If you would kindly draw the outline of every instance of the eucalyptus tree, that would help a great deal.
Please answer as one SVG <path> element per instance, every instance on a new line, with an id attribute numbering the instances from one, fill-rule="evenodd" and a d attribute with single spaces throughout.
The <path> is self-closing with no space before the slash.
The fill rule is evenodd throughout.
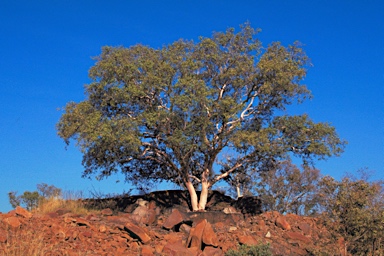
<path id="1" fill-rule="evenodd" d="M 340 154 L 343 149 L 344 142 L 340 140 L 333 127 L 326 123 L 315 123 L 306 115 L 291 116 L 279 115 L 290 103 L 302 101 L 312 95 L 302 82 L 308 65 L 308 58 L 298 43 L 285 47 L 276 41 L 265 48 L 257 38 L 258 31 L 253 29 L 249 24 L 244 24 L 237 33 L 234 29 L 215 33 L 209 38 L 202 37 L 196 42 L 182 39 L 158 49 L 140 45 L 128 47 L 103 47 L 102 52 L 89 72 L 92 82 L 85 86 L 86 99 L 80 103 L 69 102 L 57 126 L 59 136 L 67 143 L 74 139 L 83 153 L 84 177 L 96 176 L 102 178 L 121 171 L 127 180 L 139 185 L 149 181 L 170 181 L 188 189 L 192 206 L 195 211 L 205 209 L 209 189 L 217 182 L 239 174 L 251 176 L 292 155 L 301 157 L 305 162 Z M 199 199 L 195 189 L 202 189 Z"/>

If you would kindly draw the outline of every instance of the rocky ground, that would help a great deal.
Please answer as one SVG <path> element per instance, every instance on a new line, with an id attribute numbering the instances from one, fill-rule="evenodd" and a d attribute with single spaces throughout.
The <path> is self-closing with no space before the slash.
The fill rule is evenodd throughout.
<path id="1" fill-rule="evenodd" d="M 106 208 L 96 213 L 85 215 L 74 214 L 65 209 L 60 209 L 47 214 L 31 213 L 20 207 L 12 211 L 0 215 L 0 255 L 148 255 L 223 255 L 230 249 L 235 249 L 240 244 L 253 245 L 269 243 L 274 255 L 344 255 L 345 244 L 343 238 L 327 230 L 322 224 L 322 220 L 317 218 L 304 217 L 291 214 L 283 215 L 276 212 L 260 212 L 260 202 L 255 198 L 246 198 L 236 201 L 217 192 L 211 192 L 206 212 L 189 212 L 188 196 L 184 192 L 176 191 L 162 191 L 143 196 L 136 196 L 115 198 L 111 204 L 111 199 L 97 200 L 89 200 L 84 203 L 89 205 L 113 205 L 113 208 Z"/>

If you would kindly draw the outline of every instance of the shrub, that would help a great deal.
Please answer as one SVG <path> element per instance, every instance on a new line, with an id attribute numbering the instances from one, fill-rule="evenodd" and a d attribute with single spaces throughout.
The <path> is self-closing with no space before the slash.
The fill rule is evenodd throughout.
<path id="1" fill-rule="evenodd" d="M 247 245 L 242 245 L 238 247 L 238 250 L 234 250 L 232 249 L 226 252 L 225 256 L 271 256 L 272 254 L 269 243 L 265 244 L 261 244 L 261 242 L 259 245 L 255 245 L 251 246 Z"/>
<path id="2" fill-rule="evenodd" d="M 330 177 L 324 177 L 320 183 L 320 190 L 323 200 L 319 202 L 329 228 L 333 229 L 346 238 L 348 251 L 353 255 L 382 255 L 384 231 L 384 192 L 383 181 L 376 181 L 372 182 L 367 179 L 369 178 L 365 175 L 359 179 L 352 177 L 345 177 L 339 182 Z"/>

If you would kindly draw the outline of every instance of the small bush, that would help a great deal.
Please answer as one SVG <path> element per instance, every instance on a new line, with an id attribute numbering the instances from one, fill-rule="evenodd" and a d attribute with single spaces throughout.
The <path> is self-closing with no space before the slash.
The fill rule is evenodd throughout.
<path id="1" fill-rule="evenodd" d="M 239 246 L 238 250 L 234 250 L 232 249 L 226 252 L 225 256 L 271 256 L 272 254 L 269 243 L 265 244 L 262 244 L 250 246 L 246 245 L 243 245 Z"/>

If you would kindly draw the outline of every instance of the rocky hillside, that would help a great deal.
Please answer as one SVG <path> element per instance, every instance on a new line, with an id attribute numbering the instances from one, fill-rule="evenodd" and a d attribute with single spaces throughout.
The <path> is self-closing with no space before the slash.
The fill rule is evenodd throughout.
<path id="1" fill-rule="evenodd" d="M 291 214 L 283 216 L 276 212 L 260 213 L 260 202 L 255 198 L 246 198 L 236 201 L 217 192 L 211 192 L 206 212 L 189 212 L 188 196 L 183 192 L 173 191 L 154 192 L 148 195 L 99 200 L 89 200 L 82 203 L 89 205 L 105 205 L 112 200 L 114 208 L 106 208 L 91 214 L 83 215 L 75 214 L 65 209 L 61 209 L 45 214 L 29 212 L 20 207 L 12 211 L 0 215 L 0 255 L 136 255 L 224 255 L 229 249 L 236 249 L 238 245 L 244 244 L 248 245 L 269 244 L 274 255 L 344 255 L 345 244 L 343 238 L 328 231 L 317 218 L 303 217 Z"/>

